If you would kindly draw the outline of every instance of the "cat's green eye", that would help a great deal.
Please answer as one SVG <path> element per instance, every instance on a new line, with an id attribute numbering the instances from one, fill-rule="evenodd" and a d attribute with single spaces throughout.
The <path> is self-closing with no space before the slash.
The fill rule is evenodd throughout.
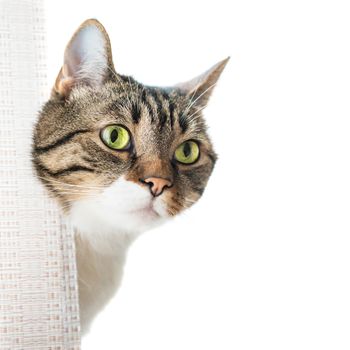
<path id="1" fill-rule="evenodd" d="M 191 164 L 195 162 L 199 157 L 199 148 L 198 144 L 194 141 L 187 141 L 183 143 L 176 149 L 175 154 L 175 159 L 179 162 L 185 164 Z"/>
<path id="2" fill-rule="evenodd" d="M 124 150 L 128 148 L 130 144 L 130 136 L 129 131 L 125 128 L 119 125 L 111 125 L 106 127 L 102 130 L 101 137 L 102 141 L 109 147 L 113 149 L 120 150 Z"/>

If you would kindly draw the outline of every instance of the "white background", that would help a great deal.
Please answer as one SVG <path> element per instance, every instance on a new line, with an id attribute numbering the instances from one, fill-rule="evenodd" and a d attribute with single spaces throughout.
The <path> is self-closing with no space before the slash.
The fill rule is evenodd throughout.
<path id="1" fill-rule="evenodd" d="M 113 301 L 96 321 L 90 335 L 83 340 L 83 349 L 221 350 L 266 349 L 350 349 L 350 241 L 349 237 L 350 181 L 349 160 L 350 138 L 349 132 L 350 62 L 350 12 L 345 1 L 176 1 L 70 1 L 47 1 L 49 40 L 49 85 L 53 83 L 62 61 L 64 47 L 79 24 L 90 16 L 99 19 L 110 33 L 116 69 L 121 73 L 130 74 L 142 82 L 154 85 L 167 85 L 191 78 L 227 56 L 231 58 L 205 113 L 213 140 L 220 158 L 203 198 L 192 210 L 168 224 L 141 237 L 131 248 L 121 289 Z"/>

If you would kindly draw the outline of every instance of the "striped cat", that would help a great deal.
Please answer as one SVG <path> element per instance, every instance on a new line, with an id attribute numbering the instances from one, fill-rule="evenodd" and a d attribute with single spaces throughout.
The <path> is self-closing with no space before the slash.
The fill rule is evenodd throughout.
<path id="1" fill-rule="evenodd" d="M 206 105 L 211 92 L 228 60 L 223 60 L 200 76 L 188 82 L 165 88 L 145 86 L 130 77 L 118 74 L 114 69 L 109 38 L 104 28 L 97 20 L 92 19 L 84 22 L 78 29 L 68 44 L 64 56 L 64 63 L 58 75 L 49 101 L 44 105 L 35 128 L 32 156 L 37 175 L 68 216 L 75 230 L 81 324 L 83 333 L 87 331 L 93 318 L 112 297 L 120 283 L 126 252 L 131 242 L 141 233 L 164 222 L 194 204 L 202 195 L 215 164 L 216 156 L 207 133 L 202 111 Z"/>

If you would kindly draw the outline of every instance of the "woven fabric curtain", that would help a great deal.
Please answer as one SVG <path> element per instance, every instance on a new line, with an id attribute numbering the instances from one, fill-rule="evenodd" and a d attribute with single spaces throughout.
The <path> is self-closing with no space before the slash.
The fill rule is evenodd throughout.
<path id="1" fill-rule="evenodd" d="M 35 178 L 30 159 L 32 128 L 41 105 L 48 96 L 49 90 L 46 83 L 46 65 L 45 24 L 42 0 L 0 0 L 0 346 L 1 350 L 53 349 L 57 350 L 80 349 L 79 316 L 73 234 L 71 229 L 62 222 L 58 209 Z"/>

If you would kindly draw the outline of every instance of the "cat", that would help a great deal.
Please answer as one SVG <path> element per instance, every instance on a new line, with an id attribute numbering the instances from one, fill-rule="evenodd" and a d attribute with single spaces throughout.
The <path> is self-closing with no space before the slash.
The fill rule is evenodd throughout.
<path id="1" fill-rule="evenodd" d="M 67 45 L 64 55 L 64 62 L 55 82 L 50 98 L 43 106 L 34 129 L 32 159 L 38 177 L 59 204 L 74 228 L 78 277 L 81 328 L 84 335 L 89 329 L 92 321 L 96 315 L 114 295 L 120 283 L 127 249 L 139 234 L 163 223 L 193 205 L 202 195 L 215 164 L 217 157 L 210 140 L 202 114 L 212 91 L 229 58 L 218 63 L 201 75 L 187 82 L 164 88 L 145 86 L 131 77 L 118 74 L 114 67 L 109 37 L 101 23 L 94 19 L 89 19 L 79 27 Z"/>

